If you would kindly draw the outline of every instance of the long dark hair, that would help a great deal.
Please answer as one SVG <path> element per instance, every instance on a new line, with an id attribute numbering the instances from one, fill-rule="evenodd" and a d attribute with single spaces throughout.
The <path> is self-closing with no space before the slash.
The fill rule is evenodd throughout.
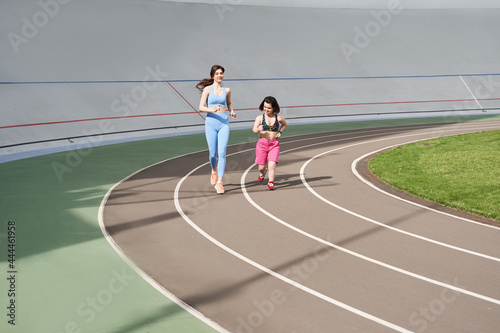
<path id="1" fill-rule="evenodd" d="M 210 78 L 206 78 L 201 80 L 200 82 L 196 84 L 196 88 L 200 90 L 200 92 L 202 92 L 204 88 L 213 84 L 214 83 L 214 79 L 213 78 L 215 74 L 215 72 L 219 69 L 221 69 L 224 74 L 225 70 L 222 66 L 218 65 L 213 65 L 210 72 Z"/>
<path id="2" fill-rule="evenodd" d="M 272 96 L 268 96 L 264 98 L 259 107 L 260 111 L 263 111 L 264 105 L 264 103 L 268 103 L 272 105 L 273 111 L 274 114 L 278 114 L 280 112 L 280 108 L 278 103 L 276 99 Z"/>

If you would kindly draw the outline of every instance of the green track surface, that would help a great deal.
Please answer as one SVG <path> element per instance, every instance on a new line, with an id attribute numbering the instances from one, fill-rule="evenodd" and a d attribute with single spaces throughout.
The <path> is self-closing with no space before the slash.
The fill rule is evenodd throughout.
<path id="1" fill-rule="evenodd" d="M 114 250 L 105 239 L 98 224 L 98 209 L 105 195 L 112 186 L 135 171 L 160 161 L 195 151 L 207 150 L 204 134 L 188 135 L 94 147 L 29 158 L 0 164 L 1 201 L 0 206 L 0 248 L 1 254 L 0 305 L 3 310 L 0 331 L 29 333 L 96 332 L 146 333 L 161 332 L 213 332 L 214 330 L 175 304 L 141 278 Z M 489 117 L 429 118 L 331 123 L 289 126 L 285 133 L 286 137 L 310 133 L 375 127 L 469 121 L 496 118 L 500 116 Z M 256 141 L 258 137 L 249 130 L 231 131 L 230 144 Z M 8 233 L 9 221 L 15 221 L 15 261 L 9 263 L 9 244 Z M 9 324 L 9 303 L 15 299 L 15 325 Z M 10 275 L 15 277 L 15 296 L 8 296 Z"/>

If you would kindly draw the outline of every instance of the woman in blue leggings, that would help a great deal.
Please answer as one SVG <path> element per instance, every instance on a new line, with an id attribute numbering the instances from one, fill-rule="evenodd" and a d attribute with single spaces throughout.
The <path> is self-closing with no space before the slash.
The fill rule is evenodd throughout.
<path id="1" fill-rule="evenodd" d="M 205 124 L 205 132 L 209 150 L 209 158 L 212 170 L 210 181 L 219 195 L 224 193 L 223 180 L 222 182 L 226 164 L 226 150 L 229 138 L 229 123 L 227 111 L 230 111 L 231 116 L 236 120 L 236 114 L 233 109 L 231 101 L 231 90 L 224 87 L 222 83 L 224 76 L 224 68 L 218 64 L 211 67 L 210 78 L 201 80 L 196 86 L 202 93 L 199 106 L 199 111 L 207 113 Z"/>

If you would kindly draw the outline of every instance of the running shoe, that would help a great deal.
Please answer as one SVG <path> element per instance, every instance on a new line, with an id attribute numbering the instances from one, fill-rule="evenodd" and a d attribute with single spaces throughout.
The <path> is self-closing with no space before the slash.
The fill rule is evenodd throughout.
<path id="1" fill-rule="evenodd" d="M 221 182 L 217 182 L 215 186 L 214 186 L 217 192 L 217 194 L 224 194 L 225 192 L 223 185 Z"/>
<path id="2" fill-rule="evenodd" d="M 265 175 L 267 171 L 265 172 L 263 173 L 265 174 L 259 173 L 258 180 L 260 182 L 262 182 L 264 179 Z"/>
<path id="3" fill-rule="evenodd" d="M 210 181 L 211 185 L 216 185 L 217 179 L 217 172 L 212 172 L 211 174 Z"/>
<path id="4" fill-rule="evenodd" d="M 274 183 L 273 182 L 269 182 L 268 185 L 267 184 L 269 190 L 274 190 L 275 188 Z"/>

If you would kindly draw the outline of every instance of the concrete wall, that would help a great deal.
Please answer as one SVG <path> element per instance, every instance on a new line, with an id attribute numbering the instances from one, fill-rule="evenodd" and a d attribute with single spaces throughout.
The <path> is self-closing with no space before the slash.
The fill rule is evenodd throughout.
<path id="1" fill-rule="evenodd" d="M 68 149 L 84 144 L 96 145 L 135 138 L 181 134 L 203 130 L 203 116 L 196 112 L 200 96 L 194 86 L 198 80 L 208 76 L 211 65 L 217 63 L 226 67 L 225 84 L 232 88 L 235 108 L 239 110 L 237 121 L 232 123 L 232 128 L 247 128 L 258 113 L 256 109 L 265 95 L 276 95 L 290 124 L 305 122 L 406 117 L 497 113 L 500 107 L 500 27 L 498 20 L 500 9 L 412 9 L 404 7 L 418 2 L 368 1 L 364 4 L 377 9 L 351 9 L 321 8 L 326 2 L 311 2 L 311 8 L 294 8 L 305 2 L 289 1 L 287 7 L 241 6 L 251 1 L 218 1 L 216 5 L 142 0 L 41 0 L 37 2 L 22 0 L 5 0 L 0 3 L 0 93 L 2 121 L 0 127 L 0 156 L 42 149 Z M 494 4 L 490 1 L 474 1 L 480 7 Z M 266 1 L 278 6 L 279 1 Z M 465 5 L 473 2 L 454 1 Z"/>

